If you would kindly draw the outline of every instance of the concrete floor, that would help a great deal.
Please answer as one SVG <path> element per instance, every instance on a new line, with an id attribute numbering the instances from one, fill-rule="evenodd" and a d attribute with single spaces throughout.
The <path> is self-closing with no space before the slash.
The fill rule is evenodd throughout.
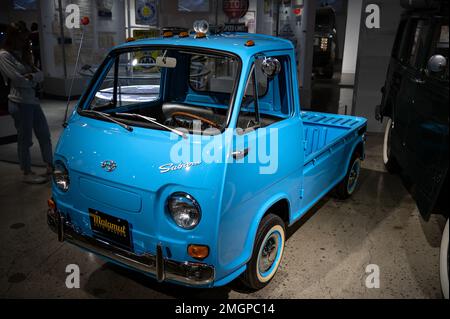
<path id="1" fill-rule="evenodd" d="M 444 220 L 435 216 L 427 224 L 420 219 L 417 208 L 398 177 L 387 174 L 384 170 L 381 158 L 381 135 L 368 135 L 367 158 L 364 163 L 359 187 L 353 197 L 346 201 L 339 201 L 330 196 L 323 199 L 307 216 L 290 228 L 284 256 L 279 270 L 273 281 L 266 288 L 254 293 L 247 293 L 235 282 L 224 287 L 212 289 L 192 289 L 166 284 L 159 284 L 143 275 L 120 268 L 68 244 L 60 244 L 46 225 L 46 200 L 50 195 L 50 185 L 32 186 L 21 183 L 18 166 L 1 160 L 15 160 L 15 145 L 0 146 L 0 292 L 0 298 L 166 298 L 179 297 L 228 298 L 441 298 L 438 263 L 440 238 Z M 60 131 L 64 102 L 44 101 L 44 109 L 49 119 L 55 141 Z M 81 289 L 68 289 L 65 284 L 66 276 L 65 269 L 68 264 L 78 264 L 81 271 Z M 366 289 L 366 266 L 370 264 L 377 264 L 380 270 L 380 289 Z M 40 164 L 38 147 L 36 143 L 33 152 L 33 163 Z"/>

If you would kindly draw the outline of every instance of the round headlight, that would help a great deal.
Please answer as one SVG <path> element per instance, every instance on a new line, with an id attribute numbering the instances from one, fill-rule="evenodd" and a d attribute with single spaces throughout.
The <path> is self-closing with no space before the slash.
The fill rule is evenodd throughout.
<path id="1" fill-rule="evenodd" d="M 185 193 L 178 192 L 173 194 L 168 198 L 167 205 L 168 210 L 172 218 L 176 224 L 180 227 L 184 229 L 190 230 L 197 226 L 200 221 L 201 217 L 201 212 L 200 207 L 196 200 L 190 195 Z"/>
<path id="2" fill-rule="evenodd" d="M 70 184 L 69 174 L 67 169 L 62 161 L 56 161 L 55 164 L 53 175 L 53 180 L 58 189 L 59 189 L 64 192 L 67 192 L 69 188 Z"/>

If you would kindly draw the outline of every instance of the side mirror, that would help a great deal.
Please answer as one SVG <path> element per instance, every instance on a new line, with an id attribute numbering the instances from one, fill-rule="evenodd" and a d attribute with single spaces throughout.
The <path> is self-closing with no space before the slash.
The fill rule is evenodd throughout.
<path id="1" fill-rule="evenodd" d="M 264 58 L 261 65 L 262 72 L 270 79 L 274 78 L 281 70 L 281 64 L 278 59 L 274 58 Z"/>
<path id="2" fill-rule="evenodd" d="M 444 56 L 437 54 L 438 55 L 433 55 L 428 61 L 427 68 L 429 72 L 435 73 L 439 73 L 444 72 L 447 66 L 447 60 Z"/>

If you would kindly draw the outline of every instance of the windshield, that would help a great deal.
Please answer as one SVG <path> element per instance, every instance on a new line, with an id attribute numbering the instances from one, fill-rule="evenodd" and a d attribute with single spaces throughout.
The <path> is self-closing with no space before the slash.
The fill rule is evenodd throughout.
<path id="1" fill-rule="evenodd" d="M 105 113 L 130 125 L 151 126 L 152 128 L 163 129 L 162 125 L 156 125 L 142 117 L 131 115 L 136 114 L 142 115 L 168 127 L 182 127 L 192 131 L 195 121 L 199 123 L 202 130 L 211 127 L 221 129 L 226 128 L 229 109 L 237 86 L 240 61 L 237 57 L 211 51 L 165 48 L 131 48 L 112 57 L 107 66 L 107 70 L 94 87 L 94 93 L 84 109 Z M 84 112 L 88 114 L 94 116 L 97 112 Z"/>

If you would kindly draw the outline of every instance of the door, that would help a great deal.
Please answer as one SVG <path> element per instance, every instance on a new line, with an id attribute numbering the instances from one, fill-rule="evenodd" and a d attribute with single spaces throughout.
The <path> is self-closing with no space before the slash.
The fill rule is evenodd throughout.
<path id="1" fill-rule="evenodd" d="M 223 230 L 221 243 L 232 243 L 238 247 L 247 243 L 249 233 L 245 231 L 235 232 L 225 230 L 237 228 L 248 230 L 253 228 L 256 215 L 268 201 L 280 199 L 279 194 L 286 195 L 291 202 L 291 211 L 295 211 L 300 206 L 302 183 L 303 151 L 303 129 L 301 120 L 294 110 L 291 69 L 292 61 L 290 55 L 275 55 L 280 62 L 280 72 L 270 80 L 261 72 L 261 64 L 264 57 L 254 59 L 249 74 L 241 77 L 247 80 L 246 88 L 241 100 L 238 118 L 236 124 L 236 130 L 233 134 L 233 143 L 229 157 L 231 161 L 227 164 L 225 188 L 223 198 L 224 203 L 221 226 Z M 223 255 L 228 255 L 227 251 L 233 247 L 219 247 Z M 235 250 L 229 254 L 231 262 L 233 254 L 239 252 Z"/>
<path id="2" fill-rule="evenodd" d="M 448 18 L 444 20 L 436 20 L 432 22 L 429 35 L 431 43 L 430 49 L 420 59 L 420 73 L 416 81 L 414 100 L 409 110 L 409 129 L 406 143 L 411 160 L 407 173 L 413 183 L 412 194 L 421 213 L 426 217 L 431 212 L 444 182 L 448 167 L 448 141 L 449 119 L 449 109 L 448 105 L 449 97 L 448 62 L 449 39 Z M 447 69 L 438 72 L 434 72 L 426 66 L 430 58 L 438 55 L 443 56 L 447 61 Z"/>
<path id="3" fill-rule="evenodd" d="M 415 108 L 415 93 L 421 80 L 424 66 L 423 62 L 424 58 L 428 51 L 429 47 L 430 20 L 426 19 L 412 18 L 409 22 L 405 46 L 402 53 L 401 62 L 401 68 L 398 74 L 393 74 L 393 80 L 399 82 L 399 90 L 394 102 L 393 119 L 394 125 L 391 138 L 391 150 L 406 176 L 409 177 L 412 170 L 410 151 L 407 146 L 408 132 L 410 128 L 410 123 L 411 109 Z"/>

